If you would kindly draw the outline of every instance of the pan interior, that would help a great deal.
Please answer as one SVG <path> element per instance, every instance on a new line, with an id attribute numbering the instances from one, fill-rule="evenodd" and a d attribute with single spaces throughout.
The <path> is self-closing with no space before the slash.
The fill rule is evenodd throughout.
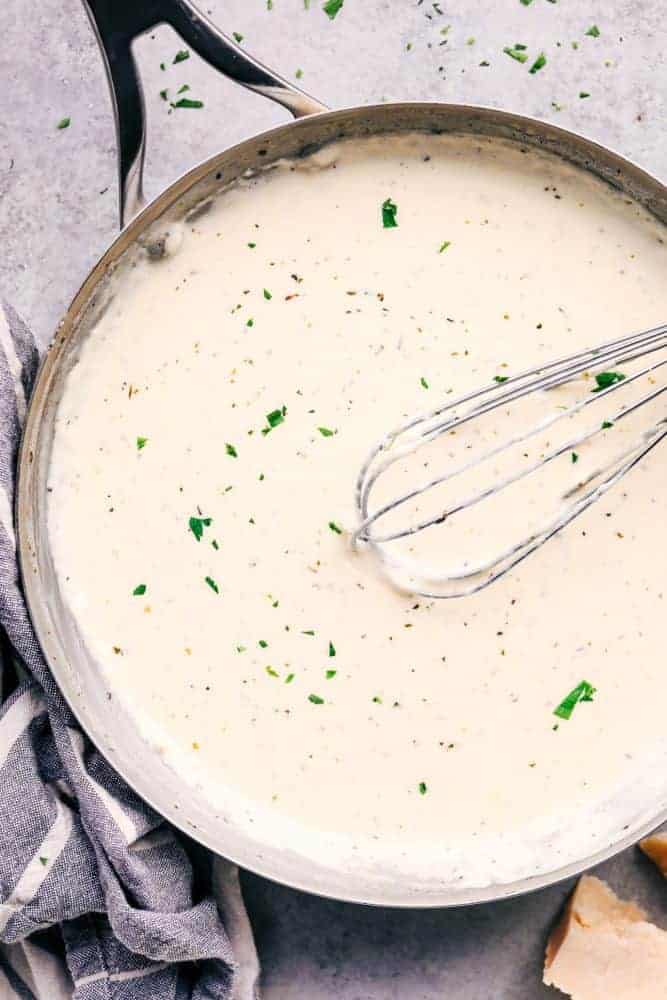
<path id="1" fill-rule="evenodd" d="M 142 748 L 137 788 L 205 841 L 265 873 L 335 895 L 389 902 L 463 901 L 574 865 L 642 829 L 665 804 L 662 647 L 666 638 L 659 565 L 650 557 L 667 543 L 664 467 L 657 454 L 559 540 L 485 594 L 457 603 L 426 601 L 390 589 L 368 557 L 349 552 L 354 475 L 370 445 L 405 416 L 504 373 L 661 321 L 665 313 L 663 228 L 643 207 L 553 155 L 501 137 L 416 134 L 347 140 L 246 176 L 214 197 L 211 177 L 128 248 L 61 350 L 60 370 L 48 388 L 52 439 L 39 453 L 43 492 L 39 512 L 52 588 L 49 652 L 84 715 L 94 703 L 94 736 L 125 773 Z M 584 677 L 599 690 L 566 721 L 554 717 L 553 708 Z M 425 554 L 455 555 L 461 539 L 444 533 L 427 537 Z M 522 515 L 519 505 L 491 521 L 494 535 Z M 465 544 L 487 542 L 481 523 L 471 521 Z M 388 200 L 398 226 L 385 224 Z"/>

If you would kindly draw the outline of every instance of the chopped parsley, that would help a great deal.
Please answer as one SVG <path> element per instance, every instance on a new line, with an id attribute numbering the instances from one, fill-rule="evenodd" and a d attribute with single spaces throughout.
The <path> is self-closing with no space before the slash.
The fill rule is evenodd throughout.
<path id="1" fill-rule="evenodd" d="M 142 583 L 137 585 L 132 592 L 133 596 L 142 596 L 146 593 L 147 589 L 147 584 Z"/>
<path id="2" fill-rule="evenodd" d="M 265 639 L 260 639 L 258 643 L 258 645 L 262 648 L 266 648 L 268 647 L 268 643 Z"/>
<path id="3" fill-rule="evenodd" d="M 584 99 L 590 97 L 590 93 L 581 91 L 579 93 L 579 97 L 580 99 Z"/>
<path id="4" fill-rule="evenodd" d="M 525 63 L 527 61 L 528 57 L 524 50 L 525 46 L 518 43 L 513 47 L 507 46 L 503 48 L 503 52 L 513 59 L 521 63 Z"/>
<path id="5" fill-rule="evenodd" d="M 248 242 L 247 244 L 248 248 L 254 249 L 255 247 L 256 249 L 256 243 L 254 242 Z"/>
<path id="6" fill-rule="evenodd" d="M 330 670 L 327 670 L 325 675 L 327 680 L 331 679 L 336 676 L 337 671 L 332 669 L 328 669 Z"/>
<path id="7" fill-rule="evenodd" d="M 219 594 L 219 589 L 218 585 L 214 579 L 210 576 L 206 576 L 205 581 L 210 588 L 217 594 Z"/>
<path id="8" fill-rule="evenodd" d="M 343 7 L 344 0 L 327 0 L 322 9 L 326 13 L 330 20 L 334 19 Z"/>
<path id="9" fill-rule="evenodd" d="M 286 677 L 284 683 L 288 684 L 292 682 L 295 676 L 295 674 L 293 673 L 289 673 Z"/>
<path id="10" fill-rule="evenodd" d="M 303 70 L 299 68 L 299 69 L 296 70 L 295 75 L 296 79 L 301 79 L 303 76 Z"/>
<path id="11" fill-rule="evenodd" d="M 45 856 L 39 856 L 39 860 L 42 865 L 45 866 L 48 864 L 49 858 Z"/>
<path id="12" fill-rule="evenodd" d="M 268 289 L 264 288 L 263 291 L 263 295 L 264 299 L 268 301 L 272 299 L 272 294 Z"/>
<path id="13" fill-rule="evenodd" d="M 388 197 L 382 204 L 381 210 L 383 227 L 386 228 L 391 228 L 398 227 L 397 216 L 397 205 Z"/>
<path id="14" fill-rule="evenodd" d="M 138 436 L 136 439 L 136 444 L 137 450 L 142 450 L 145 446 L 148 441 L 147 437 Z"/>
<path id="15" fill-rule="evenodd" d="M 310 693 L 308 697 L 309 702 L 316 705 L 320 705 L 324 703 L 324 699 L 319 696 L 319 695 Z"/>
<path id="16" fill-rule="evenodd" d="M 164 89 L 159 92 L 161 99 L 167 102 L 168 98 L 168 89 Z"/>
<path id="17" fill-rule="evenodd" d="M 420 781 L 418 786 L 419 794 L 421 795 L 425 795 L 427 791 L 427 785 L 424 781 Z"/>
<path id="18" fill-rule="evenodd" d="M 226 443 L 225 446 L 226 454 L 231 457 L 237 458 L 238 454 L 236 448 L 231 443 Z"/>
<path id="19" fill-rule="evenodd" d="M 265 436 L 273 429 L 283 423 L 287 412 L 286 406 L 281 406 L 283 407 L 275 409 L 266 415 L 267 424 L 268 426 L 262 429 L 262 434 Z"/>
<path id="20" fill-rule="evenodd" d="M 337 523 L 333 521 L 329 521 L 328 526 L 331 531 L 337 534 L 342 534 L 342 529 Z"/>
<path id="21" fill-rule="evenodd" d="M 179 50 L 176 54 L 173 60 L 173 64 L 177 64 L 190 58 L 190 54 L 188 50 Z"/>
<path id="22" fill-rule="evenodd" d="M 219 550 L 219 544 L 216 539 L 213 539 L 211 543 L 212 546 L 216 551 Z"/>
<path id="23" fill-rule="evenodd" d="M 429 389 L 429 384 L 427 380 L 422 376 L 420 379 L 420 383 L 423 388 L 425 389 Z"/>
<path id="24" fill-rule="evenodd" d="M 254 325 L 254 320 L 253 318 L 249 318 L 246 322 L 246 327 L 253 327 Z"/>
<path id="25" fill-rule="evenodd" d="M 329 657 L 333 657 L 336 656 L 336 650 L 334 645 L 330 640 L 329 642 L 328 649 L 328 653 Z"/>
<path id="26" fill-rule="evenodd" d="M 613 422 L 606 420 L 602 422 L 601 428 L 604 429 L 609 429 L 613 427 Z"/>
<path id="27" fill-rule="evenodd" d="M 507 381 L 509 377 L 500 375 L 495 375 L 494 377 L 494 381 L 498 383 L 503 383 Z"/>
<path id="28" fill-rule="evenodd" d="M 268 665 L 264 668 L 266 672 L 269 676 L 277 678 L 279 675 L 272 666 Z"/>
<path id="29" fill-rule="evenodd" d="M 545 66 L 547 62 L 544 52 L 541 52 L 536 59 L 530 68 L 529 71 L 530 74 L 535 74 Z"/>
<path id="30" fill-rule="evenodd" d="M 521 4 L 525 6 L 529 6 L 532 2 L 532 0 L 520 0 Z"/>
<path id="31" fill-rule="evenodd" d="M 451 241 L 443 241 L 439 248 L 439 253 L 442 253 L 451 245 Z"/>
<path id="32" fill-rule="evenodd" d="M 591 392 L 597 392 L 602 391 L 619 382 L 624 380 L 626 376 L 622 372 L 608 371 L 604 371 L 595 375 L 596 386 Z"/>
<path id="33" fill-rule="evenodd" d="M 190 90 L 190 86 L 187 84 L 183 84 L 176 93 L 179 94 L 186 92 Z"/>
<path id="34" fill-rule="evenodd" d="M 323 437 L 329 437 L 333 436 L 336 432 L 329 428 L 320 426 L 318 429 L 320 433 Z"/>
<path id="35" fill-rule="evenodd" d="M 203 101 L 186 98 L 181 98 L 175 102 L 171 102 L 170 106 L 173 108 L 180 108 L 199 109 L 204 107 Z"/>
<path id="36" fill-rule="evenodd" d="M 579 702 L 588 702 L 592 701 L 597 689 L 592 686 L 588 681 L 582 680 L 562 701 L 554 710 L 554 714 L 560 718 L 567 720 L 570 718 L 574 709 Z"/>
<path id="37" fill-rule="evenodd" d="M 198 542 L 201 540 L 205 527 L 209 527 L 212 522 L 212 518 L 208 517 L 204 518 L 194 516 L 189 518 L 189 528 Z"/>
<path id="38" fill-rule="evenodd" d="M 596 38 L 600 36 L 600 32 L 598 26 L 594 24 L 584 33 L 588 36 Z"/>
<path id="39" fill-rule="evenodd" d="M 307 635 L 310 636 L 314 636 L 316 631 L 312 630 L 302 630 L 301 634 Z"/>
<path id="40" fill-rule="evenodd" d="M 63 130 L 69 127 L 71 123 L 71 117 L 63 117 L 57 124 L 57 130 Z"/>
<path id="41" fill-rule="evenodd" d="M 579 457 L 578 453 L 574 452 L 571 453 L 571 458 L 572 464 L 576 464 L 578 462 L 579 458 Z"/>
<path id="42" fill-rule="evenodd" d="M 244 36 L 240 33 L 236 31 L 235 30 L 232 34 L 235 41 L 239 44 L 243 41 Z"/>

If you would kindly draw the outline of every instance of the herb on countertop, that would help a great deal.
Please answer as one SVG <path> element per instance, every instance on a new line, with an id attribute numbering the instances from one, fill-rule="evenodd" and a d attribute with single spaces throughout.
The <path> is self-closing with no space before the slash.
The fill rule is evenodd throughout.
<path id="1" fill-rule="evenodd" d="M 264 299 L 268 301 L 272 299 L 272 293 L 264 287 L 263 291 L 263 295 Z"/>
<path id="2" fill-rule="evenodd" d="M 254 326 L 254 320 L 253 318 L 249 318 L 246 322 L 246 327 L 248 327 L 250 328 Z"/>
<path id="3" fill-rule="evenodd" d="M 145 446 L 148 441 L 148 437 L 140 437 L 140 436 L 136 438 L 136 444 L 137 450 L 142 450 Z"/>
<path id="4" fill-rule="evenodd" d="M 600 36 L 600 32 L 598 26 L 594 24 L 584 33 L 588 36 L 596 38 Z"/>
<path id="5" fill-rule="evenodd" d="M 266 640 L 262 639 L 258 641 L 258 645 L 262 648 L 266 648 L 268 647 L 268 643 Z"/>
<path id="6" fill-rule="evenodd" d="M 330 530 L 337 534 L 342 534 L 342 529 L 337 523 L 333 521 L 329 521 L 328 526 Z"/>
<path id="7" fill-rule="evenodd" d="M 146 593 L 147 589 L 147 585 L 142 583 L 136 586 L 133 591 L 133 596 L 142 596 Z"/>
<path id="8" fill-rule="evenodd" d="M 439 248 L 438 253 L 442 253 L 451 245 L 451 241 L 443 241 Z"/>
<path id="9" fill-rule="evenodd" d="M 175 102 L 171 102 L 170 105 L 172 108 L 176 108 L 199 109 L 204 107 L 203 101 L 186 98 L 182 98 Z"/>
<path id="10" fill-rule="evenodd" d="M 621 372 L 609 371 L 605 371 L 595 374 L 596 388 L 592 389 L 592 392 L 597 392 L 602 391 L 619 382 L 625 379 L 626 376 Z"/>
<path id="11" fill-rule="evenodd" d="M 421 795 L 425 795 L 427 791 L 427 786 L 425 782 L 421 781 L 418 786 L 419 794 Z"/>
<path id="12" fill-rule="evenodd" d="M 292 682 L 295 676 L 295 674 L 293 673 L 289 673 L 286 677 L 284 683 L 288 684 Z"/>
<path id="13" fill-rule="evenodd" d="M 420 383 L 423 388 L 425 389 L 429 389 L 429 384 L 427 380 L 422 376 L 420 379 Z"/>
<path id="14" fill-rule="evenodd" d="M 513 47 L 507 46 L 503 48 L 503 52 L 513 59 L 521 63 L 525 63 L 527 61 L 528 57 L 525 51 L 525 46 L 518 43 Z"/>
<path id="15" fill-rule="evenodd" d="M 336 650 L 334 645 L 330 640 L 329 642 L 328 649 L 328 653 L 329 657 L 333 657 L 336 656 Z"/>
<path id="16" fill-rule="evenodd" d="M 308 699 L 311 703 L 316 705 L 320 705 L 324 703 L 324 699 L 319 696 L 319 695 L 310 693 Z"/>
<path id="17" fill-rule="evenodd" d="M 203 533 L 205 527 L 209 527 L 212 523 L 212 518 L 208 517 L 201 517 L 193 516 L 189 518 L 189 528 L 198 542 L 202 539 Z"/>
<path id="18" fill-rule="evenodd" d="M 536 59 L 530 68 L 529 71 L 530 74 L 535 74 L 545 66 L 547 62 L 544 52 L 541 52 Z"/>
<path id="19" fill-rule="evenodd" d="M 279 409 L 275 409 L 266 415 L 267 423 L 268 427 L 262 428 L 262 434 L 265 436 L 273 429 L 283 423 L 287 412 L 286 406 L 283 406 Z"/>
<path id="20" fill-rule="evenodd" d="M 173 60 L 173 64 L 177 64 L 190 58 L 189 50 L 179 50 L 176 54 Z"/>
<path id="21" fill-rule="evenodd" d="M 206 576 L 205 581 L 210 588 L 217 594 L 219 594 L 219 588 L 215 580 L 211 576 Z"/>
<path id="22" fill-rule="evenodd" d="M 65 129 L 69 127 L 71 123 L 71 117 L 63 117 L 57 124 L 56 129 L 61 130 Z"/>
<path id="23" fill-rule="evenodd" d="M 236 448 L 231 443 L 226 443 L 225 446 L 226 454 L 231 457 L 237 458 L 238 454 Z"/>
<path id="24" fill-rule="evenodd" d="M 386 228 L 391 228 L 398 227 L 398 223 L 396 218 L 397 212 L 397 205 L 393 202 L 391 198 L 387 198 L 382 204 L 381 210 L 383 227 Z"/>
<path id="25" fill-rule="evenodd" d="M 334 436 L 335 432 L 329 428 L 320 426 L 318 429 L 320 433 L 323 437 L 329 437 Z"/>
<path id="26" fill-rule="evenodd" d="M 579 702 L 588 702 L 592 701 L 597 689 L 592 686 L 588 681 L 582 680 L 563 700 L 554 711 L 554 714 L 560 718 L 567 720 L 570 718 L 574 709 Z"/>
<path id="27" fill-rule="evenodd" d="M 330 20 L 334 19 L 343 7 L 344 0 L 327 0 L 322 9 L 326 13 Z"/>
<path id="28" fill-rule="evenodd" d="M 578 453 L 574 452 L 571 453 L 571 458 L 572 464 L 576 464 L 578 462 L 579 458 L 579 457 Z"/>
<path id="29" fill-rule="evenodd" d="M 331 670 L 331 669 L 326 671 L 325 675 L 327 680 L 331 679 L 336 676 L 337 671 L 335 670 Z"/>

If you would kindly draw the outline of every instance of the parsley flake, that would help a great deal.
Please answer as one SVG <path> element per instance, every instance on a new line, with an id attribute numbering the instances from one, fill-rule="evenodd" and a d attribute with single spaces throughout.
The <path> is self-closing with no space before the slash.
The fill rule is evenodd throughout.
<path id="1" fill-rule="evenodd" d="M 48 864 L 49 858 L 45 856 L 39 856 L 39 860 L 42 865 L 45 866 Z"/>
<path id="2" fill-rule="evenodd" d="M 600 36 L 600 32 L 598 26 L 594 24 L 584 33 L 588 36 L 596 38 Z"/>
<path id="3" fill-rule="evenodd" d="M 329 642 L 328 649 L 328 653 L 329 657 L 333 657 L 336 656 L 336 650 L 334 645 L 330 640 Z"/>
<path id="4" fill-rule="evenodd" d="M 258 641 L 258 645 L 262 648 L 266 648 L 268 647 L 268 643 L 265 639 L 261 639 Z"/>
<path id="5" fill-rule="evenodd" d="M 279 675 L 272 666 L 268 665 L 265 668 L 266 673 L 270 676 L 275 678 L 279 677 Z"/>
<path id="6" fill-rule="evenodd" d="M 162 99 L 162 100 L 167 101 L 168 99 L 168 89 L 164 89 L 159 92 L 159 94 Z"/>
<path id="7" fill-rule="evenodd" d="M 536 59 L 530 68 L 529 73 L 534 75 L 546 65 L 547 61 L 545 54 L 541 52 Z"/>
<path id="8" fill-rule="evenodd" d="M 324 703 L 324 699 L 319 696 L 319 695 L 310 693 L 308 697 L 309 702 L 315 705 L 320 705 Z"/>
<path id="9" fill-rule="evenodd" d="M 397 216 L 397 205 L 388 197 L 382 204 L 381 210 L 383 227 L 386 228 L 391 228 L 398 227 Z"/>
<path id="10" fill-rule="evenodd" d="M 57 130 L 63 130 L 69 127 L 71 123 L 71 117 L 63 117 L 57 124 Z"/>
<path id="11" fill-rule="evenodd" d="M 576 464 L 578 462 L 579 458 L 579 457 L 578 453 L 574 452 L 571 453 L 571 458 L 572 464 Z"/>
<path id="12" fill-rule="evenodd" d="M 331 679 L 336 676 L 337 671 L 331 669 L 326 671 L 325 675 L 327 680 Z"/>
<path id="13" fill-rule="evenodd" d="M 451 241 L 443 241 L 439 248 L 438 253 L 442 253 L 451 245 Z"/>
<path id="14" fill-rule="evenodd" d="M 342 534 L 342 529 L 337 523 L 333 521 L 329 521 L 328 526 L 332 532 L 338 534 Z"/>
<path id="15" fill-rule="evenodd" d="M 142 583 L 137 585 L 132 592 L 133 596 L 142 596 L 146 593 L 147 589 L 147 584 Z"/>
<path id="16" fill-rule="evenodd" d="M 613 422 L 606 420 L 602 422 L 601 428 L 604 429 L 609 429 L 613 427 Z"/>
<path id="17" fill-rule="evenodd" d="M 177 64 L 190 58 L 190 54 L 188 50 L 179 50 L 176 54 L 173 60 L 173 64 Z"/>
<path id="18" fill-rule="evenodd" d="M 626 376 L 622 372 L 608 371 L 604 371 L 595 375 L 596 386 L 591 392 L 597 392 L 602 391 L 619 382 L 624 380 Z"/>
<path id="19" fill-rule="evenodd" d="M 217 594 L 219 594 L 219 589 L 218 585 L 214 579 L 210 576 L 206 576 L 205 581 L 210 588 Z"/>
<path id="20" fill-rule="evenodd" d="M 506 46 L 503 49 L 504 54 L 521 63 L 525 63 L 528 58 L 527 54 L 522 50 L 526 47 L 518 44 L 513 47 Z"/>
<path id="21" fill-rule="evenodd" d="M 267 424 L 268 426 L 262 429 L 262 434 L 266 436 L 271 430 L 283 423 L 287 412 L 286 406 L 283 406 L 272 411 L 266 415 Z"/>
<path id="22" fill-rule="evenodd" d="M 322 9 L 326 13 L 330 20 L 334 19 L 343 7 L 344 0 L 327 0 Z"/>
<path id="23" fill-rule="evenodd" d="M 142 450 L 145 446 L 149 439 L 146 437 L 142 437 L 138 436 L 136 439 L 136 444 L 137 450 Z"/>
<path id="24" fill-rule="evenodd" d="M 289 673 L 286 677 L 284 683 L 288 684 L 292 682 L 295 676 L 295 674 L 293 673 Z"/>
<path id="25" fill-rule="evenodd" d="M 419 794 L 421 795 L 425 795 L 427 791 L 427 785 L 424 781 L 420 781 L 418 786 Z"/>
<path id="26" fill-rule="evenodd" d="M 233 37 L 235 41 L 239 44 L 243 41 L 243 37 L 244 37 L 240 32 L 234 31 L 233 33 Z"/>
<path id="27" fill-rule="evenodd" d="M 562 701 L 552 713 L 562 719 L 569 720 L 574 709 L 579 702 L 588 702 L 592 701 L 597 689 L 592 686 L 588 681 L 582 680 Z"/>
<path id="28" fill-rule="evenodd" d="M 334 435 L 335 431 L 329 428 L 320 426 L 318 429 L 320 433 L 323 437 L 330 437 Z"/>
<path id="29" fill-rule="evenodd" d="M 226 443 L 225 446 L 226 454 L 231 457 L 237 458 L 238 454 L 236 448 L 231 443 Z"/>
<path id="30" fill-rule="evenodd" d="M 427 380 L 422 376 L 420 379 L 420 383 L 423 388 L 425 389 L 429 389 L 429 384 Z"/>
<path id="31" fill-rule="evenodd" d="M 581 91 L 580 93 L 579 91 L 579 97 L 580 99 L 584 99 L 590 97 L 590 93 Z"/>
<path id="32" fill-rule="evenodd" d="M 272 293 L 264 287 L 263 291 L 263 295 L 264 299 L 268 301 L 272 299 Z"/>
<path id="33" fill-rule="evenodd" d="M 169 103 L 172 108 L 199 109 L 204 107 L 203 101 L 186 98 L 180 98 L 178 101 Z"/>
<path id="34" fill-rule="evenodd" d="M 205 527 L 209 527 L 212 523 L 212 518 L 208 517 L 204 518 L 194 516 L 189 518 L 189 528 L 198 542 L 202 539 L 203 533 Z"/>
<path id="35" fill-rule="evenodd" d="M 500 384 L 505 382 L 507 381 L 509 377 L 500 375 L 495 375 L 494 377 L 494 381 Z"/>

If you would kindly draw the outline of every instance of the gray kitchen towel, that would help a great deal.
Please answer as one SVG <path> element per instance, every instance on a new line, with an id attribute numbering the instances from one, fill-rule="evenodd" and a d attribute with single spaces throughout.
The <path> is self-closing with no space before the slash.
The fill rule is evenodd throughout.
<path id="1" fill-rule="evenodd" d="M 258 973 L 256 954 L 234 867 L 216 858 L 207 892 L 196 897 L 193 867 L 183 839 L 127 786 L 81 731 L 57 687 L 39 647 L 20 587 L 13 520 L 16 457 L 22 423 L 39 358 L 31 333 L 10 307 L 0 305 L 0 624 L 4 645 L 0 675 L 5 684 L 5 699 L 0 698 L 0 1000 L 60 1000 L 70 996 L 78 1000 L 253 1000 Z"/>

